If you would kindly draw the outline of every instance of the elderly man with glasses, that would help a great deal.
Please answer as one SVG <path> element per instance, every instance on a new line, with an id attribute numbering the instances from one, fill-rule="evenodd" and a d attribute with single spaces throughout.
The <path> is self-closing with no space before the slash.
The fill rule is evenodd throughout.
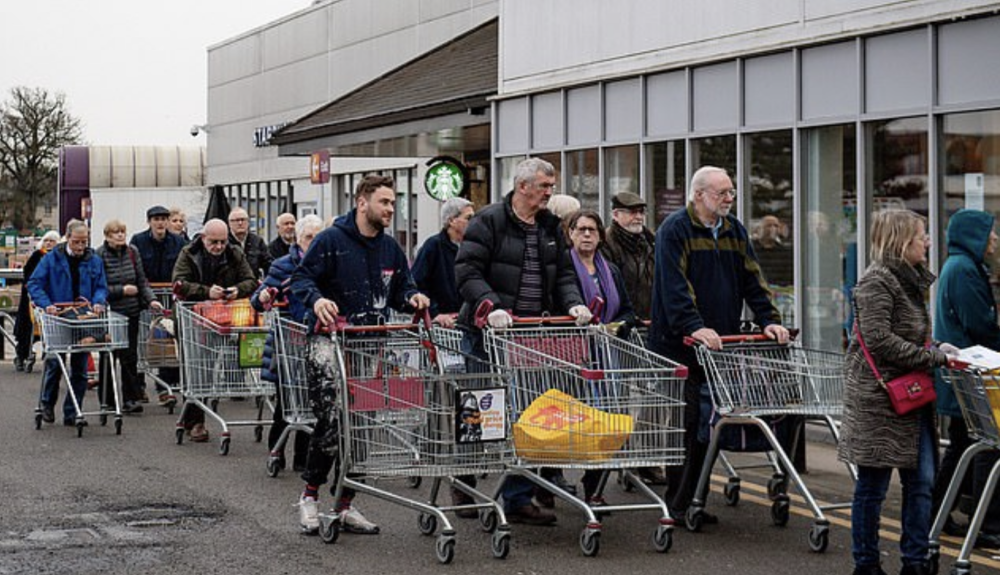
<path id="1" fill-rule="evenodd" d="M 690 504 L 708 449 L 708 422 L 702 416 L 702 406 L 712 404 L 704 373 L 700 368 L 693 348 L 682 343 L 685 336 L 690 336 L 700 344 L 716 350 L 722 347 L 720 335 L 739 334 L 744 304 L 753 312 L 754 321 L 763 328 L 765 334 L 781 343 L 788 342 L 789 332 L 780 325 L 780 314 L 772 304 L 769 292 L 752 249 L 747 231 L 740 221 L 730 213 L 736 197 L 732 181 L 724 169 L 706 165 L 695 172 L 690 185 L 687 208 L 673 213 L 659 226 L 655 240 L 655 266 L 651 322 L 648 344 L 651 350 L 688 366 L 690 375 L 684 385 L 685 413 L 685 463 L 679 473 L 672 468 L 665 498 L 675 517 L 682 517 Z M 703 522 L 716 523 L 716 517 L 703 512 Z"/>

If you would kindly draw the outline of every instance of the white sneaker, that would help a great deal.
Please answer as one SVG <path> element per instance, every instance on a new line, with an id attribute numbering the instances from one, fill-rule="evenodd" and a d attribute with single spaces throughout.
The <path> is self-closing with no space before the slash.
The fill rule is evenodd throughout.
<path id="1" fill-rule="evenodd" d="M 318 532 L 319 528 L 318 506 L 316 499 L 309 497 L 302 497 L 298 503 L 300 524 L 303 531 L 310 534 Z"/>
<path id="2" fill-rule="evenodd" d="M 357 534 L 378 534 L 380 530 L 378 526 L 367 519 L 363 515 L 358 509 L 352 506 L 341 510 L 339 514 L 340 525 L 344 531 Z"/>

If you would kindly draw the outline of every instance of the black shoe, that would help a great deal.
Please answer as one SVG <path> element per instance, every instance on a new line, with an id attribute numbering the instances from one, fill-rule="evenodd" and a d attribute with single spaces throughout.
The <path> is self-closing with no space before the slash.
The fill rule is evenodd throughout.
<path id="1" fill-rule="evenodd" d="M 534 496 L 535 499 L 541 507 L 548 509 L 554 508 L 555 502 L 555 496 L 550 492 L 536 486 Z"/>
<path id="2" fill-rule="evenodd" d="M 521 523 L 531 525 L 550 525 L 556 522 L 557 518 L 551 511 L 541 509 L 534 505 L 530 504 L 519 508 L 505 511 L 506 518 L 511 523 Z"/>
<path id="3" fill-rule="evenodd" d="M 646 485 L 667 485 L 667 479 L 662 467 L 648 467 L 646 468 L 640 468 L 636 470 L 636 474 Z"/>
<path id="4" fill-rule="evenodd" d="M 853 571 L 853 575 L 887 575 L 883 569 L 882 569 L 880 564 L 875 564 L 873 565 L 859 565 L 855 567 Z"/>
<path id="5" fill-rule="evenodd" d="M 42 420 L 47 423 L 54 423 L 55 419 L 53 407 L 48 405 L 42 405 Z"/>
<path id="6" fill-rule="evenodd" d="M 300 459 L 296 456 L 293 460 L 293 472 L 297 472 L 300 473 L 305 471 L 306 467 L 306 463 L 304 459 Z"/>
<path id="7" fill-rule="evenodd" d="M 142 405 L 136 401 L 132 400 L 133 401 L 126 401 L 122 408 L 122 412 L 126 414 L 139 414 L 143 413 L 144 409 Z"/>
<path id="8" fill-rule="evenodd" d="M 77 426 L 77 421 L 71 418 L 63 420 L 63 425 L 69 427 L 73 427 Z M 81 427 L 85 427 L 89 425 L 87 420 L 81 420 L 79 424 Z"/>
<path id="9" fill-rule="evenodd" d="M 714 525 L 719 523 L 719 519 L 717 515 L 715 515 L 703 510 L 701 513 L 702 521 L 703 525 Z"/>
<path id="10" fill-rule="evenodd" d="M 904 564 L 900 571 L 900 575 L 930 575 L 935 571 L 933 571 L 929 562 L 925 562 L 921 563 Z"/>
<path id="11" fill-rule="evenodd" d="M 15 357 L 14 362 L 15 372 L 25 372 L 25 363 L 23 359 Z"/>
<path id="12" fill-rule="evenodd" d="M 457 506 L 474 505 L 476 502 L 471 496 L 457 489 L 453 488 L 451 490 L 451 498 L 453 506 Z M 478 517 L 478 513 L 476 509 L 455 509 L 455 515 L 460 518 L 467 519 L 473 519 Z"/>
<path id="13" fill-rule="evenodd" d="M 969 526 L 960 524 L 951 517 L 946 518 L 946 522 L 942 530 L 942 532 L 950 536 L 957 537 L 965 537 Z"/>
<path id="14" fill-rule="evenodd" d="M 980 532 L 973 547 L 977 548 L 1000 549 L 1000 534 L 997 534 L 985 532 Z"/>

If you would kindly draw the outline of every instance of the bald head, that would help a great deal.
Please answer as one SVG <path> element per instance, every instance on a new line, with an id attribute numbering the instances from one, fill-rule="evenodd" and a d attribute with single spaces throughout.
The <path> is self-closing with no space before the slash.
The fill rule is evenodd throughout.
<path id="1" fill-rule="evenodd" d="M 204 246 L 208 252 L 214 255 L 219 255 L 225 250 L 228 239 L 228 228 L 225 222 L 220 219 L 211 219 L 204 224 L 201 239 Z"/>

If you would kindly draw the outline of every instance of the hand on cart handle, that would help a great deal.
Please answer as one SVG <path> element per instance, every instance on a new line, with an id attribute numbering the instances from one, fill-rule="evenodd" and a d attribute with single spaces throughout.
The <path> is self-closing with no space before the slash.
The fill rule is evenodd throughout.
<path id="1" fill-rule="evenodd" d="M 164 308 L 162 304 L 158 301 L 154 300 L 150 303 L 149 308 L 157 312 L 163 312 Z"/>
<path id="2" fill-rule="evenodd" d="M 445 328 L 454 328 L 456 324 L 457 317 L 457 313 L 441 313 L 433 318 L 433 323 Z"/>
<path id="3" fill-rule="evenodd" d="M 338 319 L 339 309 L 335 302 L 326 298 L 320 298 L 313 304 L 313 310 L 318 320 L 319 324 L 326 328 L 327 332 L 332 329 L 336 329 L 339 323 Z"/>
<path id="4" fill-rule="evenodd" d="M 783 345 L 788 343 L 793 337 L 788 329 L 779 324 L 770 324 L 764 328 L 764 334 L 774 340 Z"/>
<path id="5" fill-rule="evenodd" d="M 278 303 L 277 300 L 278 289 L 270 286 L 269 288 L 262 290 L 258 296 L 258 300 L 262 305 L 265 311 L 269 311 Z"/>
<path id="6" fill-rule="evenodd" d="M 766 333 L 760 333 L 720 336 L 715 331 L 708 328 L 702 328 L 695 332 L 690 336 L 685 336 L 683 340 L 686 346 L 704 345 L 710 349 L 717 350 L 721 350 L 724 344 L 745 343 L 757 343 L 771 341 L 777 339 Z M 795 339 L 799 333 L 799 329 L 788 329 L 777 325 L 787 334 L 784 342 L 778 341 L 778 343 L 784 344 Z M 712 336 L 716 337 L 715 346 L 706 341 L 707 337 L 710 341 Z"/>
<path id="7" fill-rule="evenodd" d="M 428 309 L 430 305 L 430 299 L 425 295 L 421 293 L 417 293 L 409 298 L 408 302 L 413 308 L 417 310 L 421 310 Z"/>

